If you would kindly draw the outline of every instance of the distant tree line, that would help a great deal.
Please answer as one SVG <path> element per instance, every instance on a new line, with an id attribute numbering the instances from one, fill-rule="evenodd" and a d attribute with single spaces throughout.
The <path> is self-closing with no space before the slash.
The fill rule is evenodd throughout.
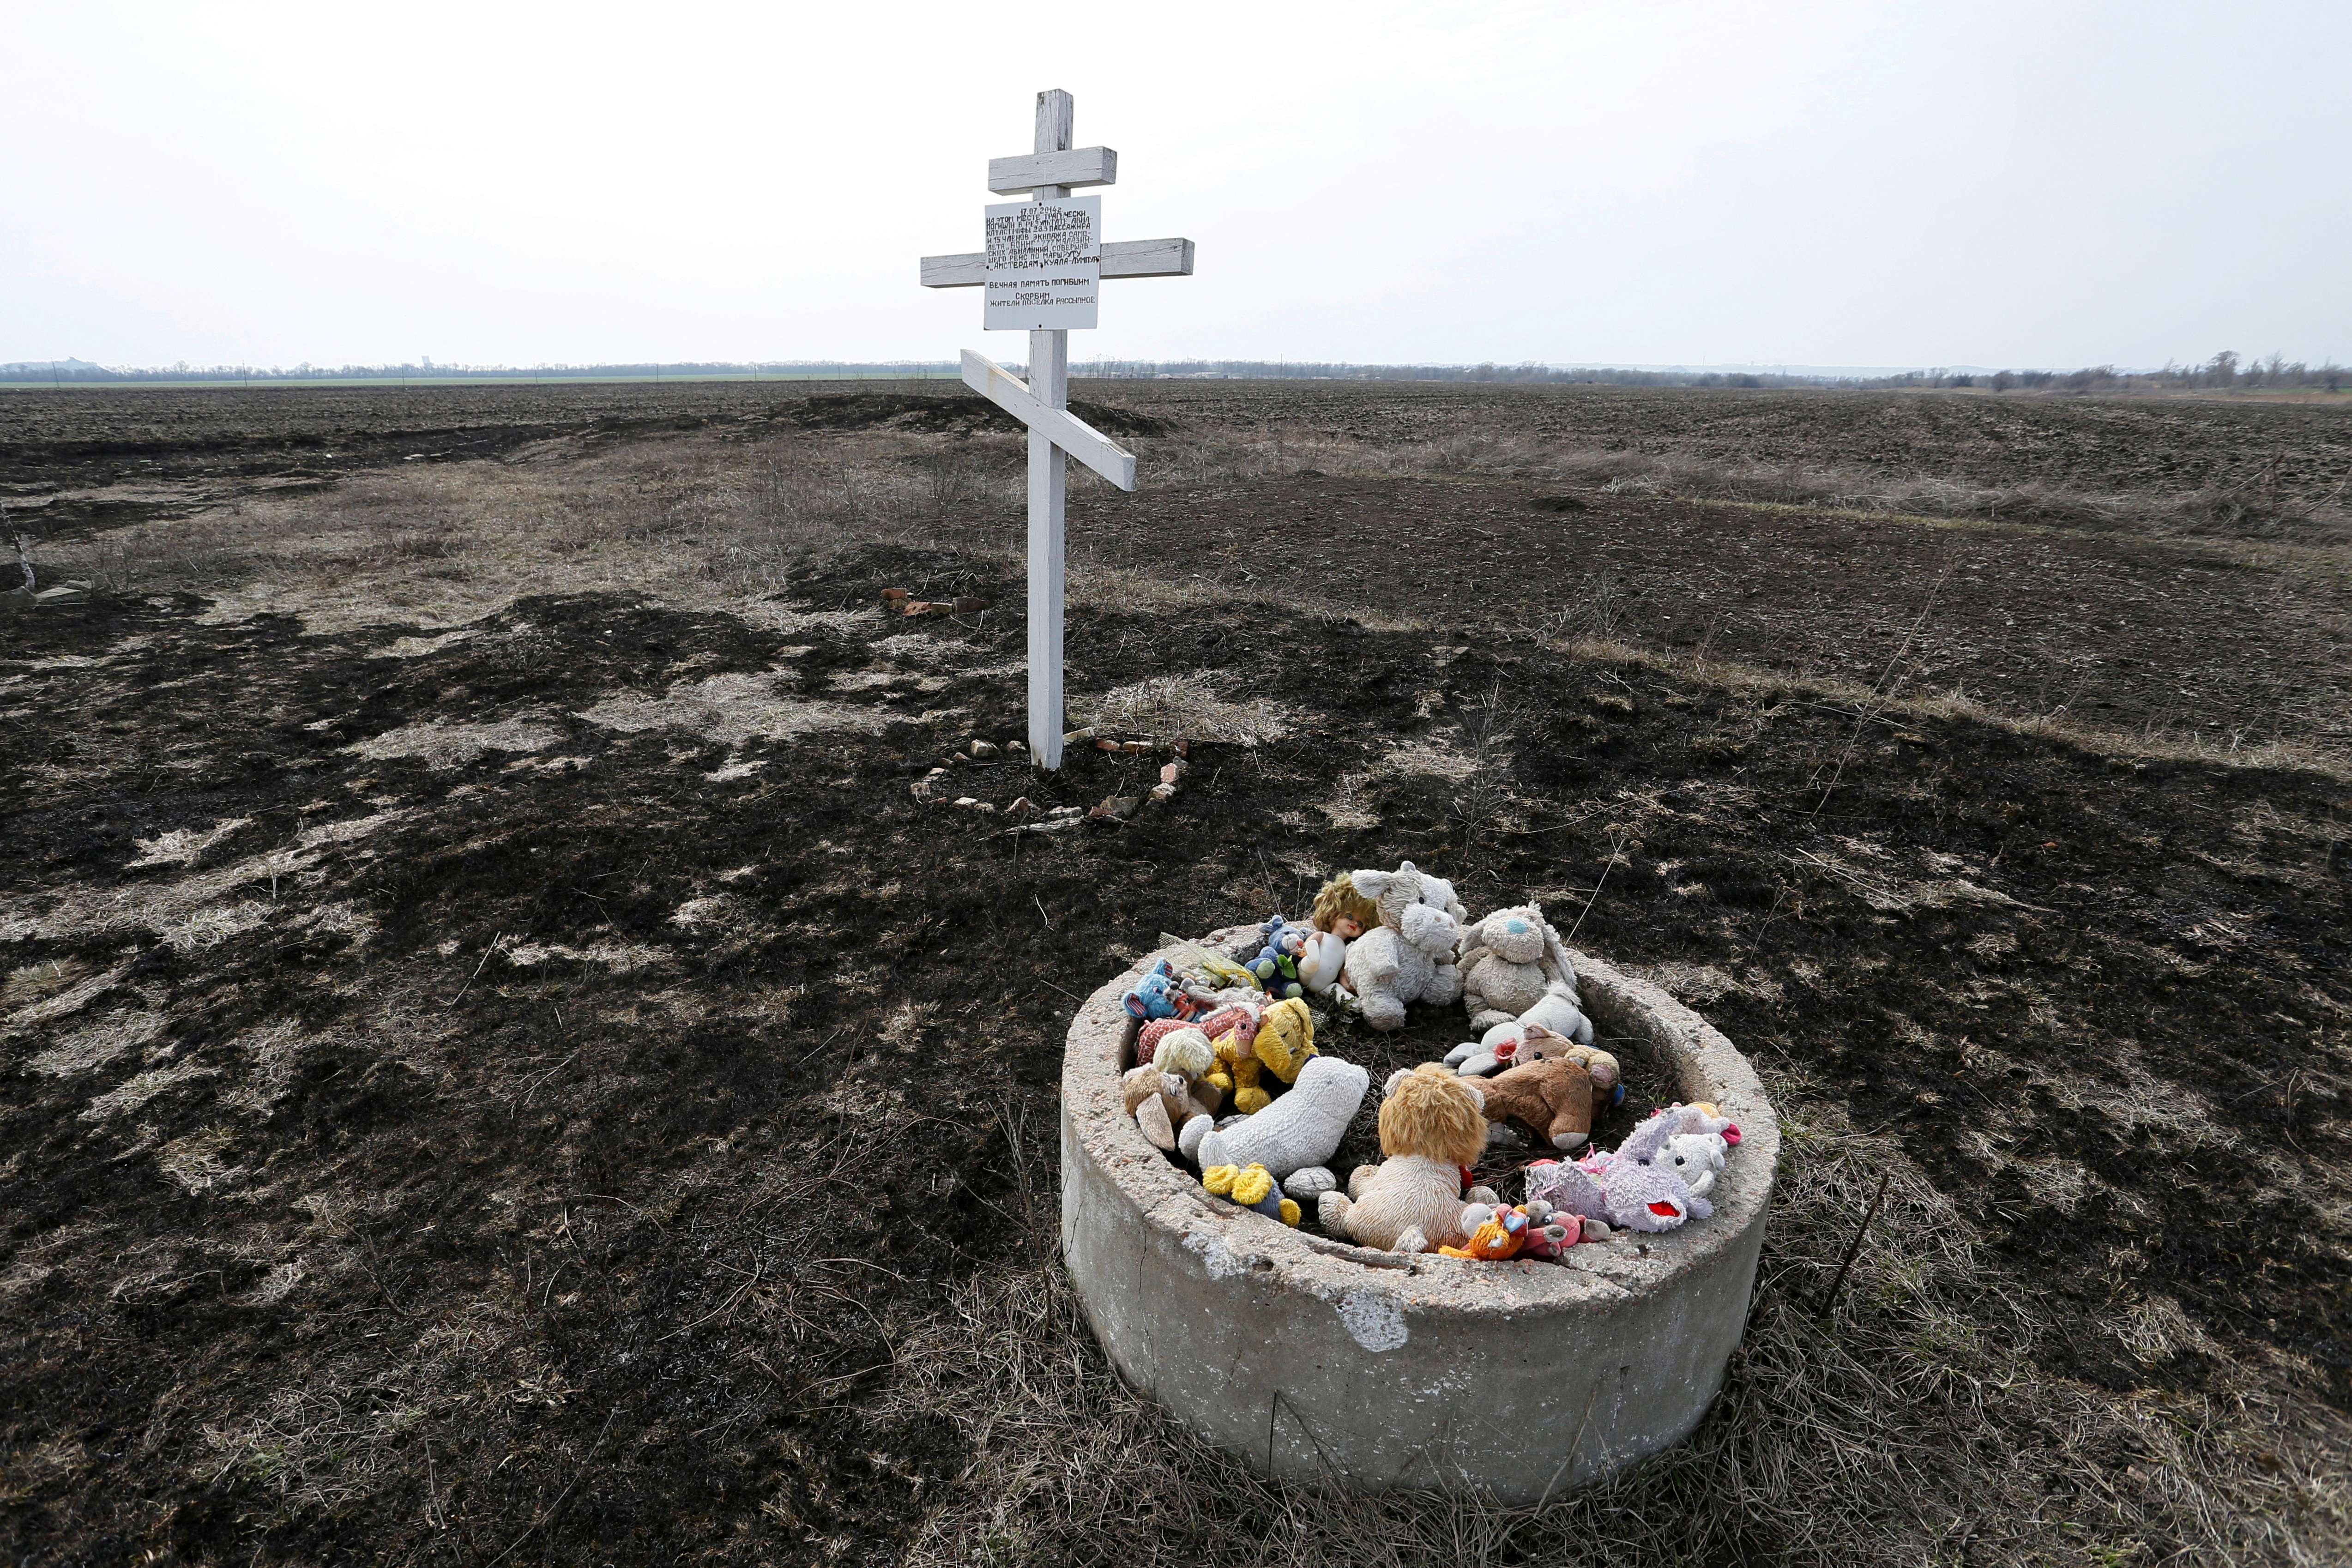
<path id="1" fill-rule="evenodd" d="M 45 365 L 0 366 L 0 384 L 73 384 L 156 382 L 175 383 L 480 381 L 518 382 L 550 379 L 698 379 L 772 376 L 779 378 L 898 379 L 957 378 L 961 369 L 955 362 L 835 362 L 689 363 L 509 365 L 451 365 L 426 361 L 417 363 L 325 366 L 191 365 L 184 362 L 163 367 L 73 367 Z"/>
<path id="2" fill-rule="evenodd" d="M 2209 389 L 2341 389 L 2348 372 L 2332 361 L 2314 366 L 2276 354 L 2249 362 L 2226 350 L 2201 363 L 2134 372 L 2104 365 L 2068 371 L 1916 371 L 1882 377 L 1844 377 L 1769 372 L 1554 366 L 1540 363 L 1394 364 L 1250 360 L 1074 360 L 1073 376 L 1101 378 L 1314 379 L 1755 388 L 1837 386 L 1864 389 L 1988 388 L 1994 392 L 2124 393 Z M 427 362 L 390 365 L 203 366 L 121 367 L 45 365 L 0 366 L 0 384 L 184 383 L 428 382 L 664 379 L 817 379 L 957 380 L 961 370 L 955 362 L 847 362 L 818 361 L 507 365 L 447 365 Z"/>
<path id="3" fill-rule="evenodd" d="M 1509 365 L 1488 362 L 1474 364 L 1363 364 L 1341 363 L 1244 360 L 1194 361 L 1072 360 L 1072 376 L 1115 378 L 1154 378 L 1312 379 L 1459 382 L 1514 384 L 1771 387 L 1834 384 L 1833 378 L 1762 372 L 1650 370 L 1612 367 L 1551 366 L 1529 361 Z"/>
<path id="4" fill-rule="evenodd" d="M 1987 386 L 1996 393 L 2016 390 L 2082 393 L 2221 389 L 2315 388 L 2336 393 L 2352 373 L 2331 360 L 2314 366 L 2302 362 L 2286 362 L 2280 353 L 2245 363 L 2237 353 L 2225 350 L 2201 364 L 2183 365 L 2170 361 L 2158 371 L 2124 371 L 2108 364 L 2063 372 L 2042 370 L 1959 373 L 1933 370 L 1855 381 L 1850 384 L 1869 388 L 1956 387 Z"/>

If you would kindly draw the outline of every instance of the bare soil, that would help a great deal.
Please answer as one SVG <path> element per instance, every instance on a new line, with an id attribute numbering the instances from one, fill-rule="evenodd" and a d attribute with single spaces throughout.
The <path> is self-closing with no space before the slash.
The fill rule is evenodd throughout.
<path id="1" fill-rule="evenodd" d="M 1023 589 L 1001 494 L 805 548 L 772 593 L 554 588 L 449 614 L 319 615 L 294 584 L 121 594 L 0 624 L 0 1539 L 20 1562 L 1702 1562 L 2321 1560 L 2344 1549 L 2351 1382 L 2347 789 L 2340 738 L 2344 577 L 2325 554 L 2179 538 L 1875 518 L 1443 474 L 1344 479 L 1289 468 L 1076 503 L 1071 706 L 1170 676 L 1208 713 L 1177 799 L 1125 825 L 1013 835 L 1003 808 L 1140 795 L 1161 760 L 1081 752 L 1051 778 L 1007 759 L 951 764 L 950 787 L 1000 811 L 923 804 L 914 786 L 969 739 L 1020 736 Z M 1076 999 L 1159 937 L 1298 910 L 1328 871 L 1410 858 L 1455 878 L 1474 912 L 1534 897 L 1586 947 L 1666 984 L 1750 1052 L 1788 1118 L 1789 1152 L 1748 1345 L 1702 1434 L 1614 1487 L 1531 1511 L 1405 1497 L 1367 1505 L 1255 1481 L 1117 1388 L 1056 1281 L 1054 1130 L 1061 1036 Z M 907 463 L 1005 458 L 978 406 L 793 400 L 688 430 L 518 436 L 499 473 L 573 473 L 649 516 L 698 516 L 656 479 L 745 465 L 774 441 L 902 441 Z M 248 502 L 242 527 L 394 527 L 415 474 L 396 458 L 357 509 L 358 480 Z M 467 591 L 528 541 L 498 504 L 394 563 L 422 593 Z M 1288 389 L 1207 385 L 1122 396 L 1139 440 L 1248 420 Z M 1812 395 L 1684 395 L 1694 428 L 1749 417 L 1869 448 Z M 1423 1009 L 1394 1040 L 1331 1026 L 1319 1043 L 1377 1068 L 1427 1058 L 1462 1037 L 1459 1017 Z M 715 549 L 709 519 L 614 541 L 614 562 Z M 955 621 L 885 617 L 885 586 L 995 602 Z M 1837 1302 L 1820 1299 L 1882 1175 L 1895 1193 Z M 1272 739 L 1219 740 L 1213 698 L 1243 708 Z M 447 427 L 543 430 L 455 398 Z M 83 459 L 18 457 L 47 485 Z"/>
<path id="2" fill-rule="evenodd" d="M 1350 479 L 1312 475 L 1253 483 L 1161 489 L 1132 499 L 1095 495 L 1075 511 L 1071 545 L 1113 565 L 1178 574 L 1210 595 L 1221 586 L 1374 604 L 1444 626 L 1591 632 L 1811 678 L 1837 675 L 1869 685 L 1898 676 L 1914 689 L 1967 694 L 2016 714 L 2072 715 L 2134 733 L 2205 731 L 2227 747 L 2284 739 L 2341 743 L 2352 706 L 2340 651 L 2352 626 L 2346 582 L 2192 540 L 1990 524 L 1891 526 L 1874 514 L 1610 495 L 1478 479 Z M 1171 561 L 1169 540 L 1189 545 Z"/>

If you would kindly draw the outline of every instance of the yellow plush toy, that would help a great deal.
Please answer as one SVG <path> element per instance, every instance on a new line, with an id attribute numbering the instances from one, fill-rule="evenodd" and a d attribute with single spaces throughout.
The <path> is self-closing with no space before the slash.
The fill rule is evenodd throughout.
<path id="1" fill-rule="evenodd" d="M 1294 1083 L 1307 1060 L 1314 1056 L 1312 1017 L 1303 999 L 1293 998 L 1275 1005 L 1252 1017 L 1244 1008 L 1229 1009 L 1204 1022 L 1212 1035 L 1217 1068 L 1202 1080 L 1216 1087 L 1240 1113 L 1253 1114 L 1271 1104 L 1271 1093 L 1260 1086 L 1262 1069 L 1270 1069 L 1282 1083 Z"/>
<path id="2" fill-rule="evenodd" d="M 1256 1058 L 1286 1084 L 1295 1082 L 1307 1061 L 1314 1055 L 1312 1015 L 1303 998 L 1292 998 L 1271 1005 L 1263 1016 L 1252 1047 Z"/>
<path id="3" fill-rule="evenodd" d="M 1202 1173 L 1203 1187 L 1213 1194 L 1276 1218 L 1286 1226 L 1297 1226 L 1302 1212 L 1297 1203 L 1283 1194 L 1277 1182 L 1264 1165 L 1254 1163 L 1244 1168 L 1229 1165 L 1212 1166 Z"/>

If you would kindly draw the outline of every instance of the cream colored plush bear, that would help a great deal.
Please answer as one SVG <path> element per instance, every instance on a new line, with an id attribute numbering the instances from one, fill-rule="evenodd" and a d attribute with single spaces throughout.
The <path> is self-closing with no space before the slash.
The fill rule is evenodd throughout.
<path id="1" fill-rule="evenodd" d="M 1357 1167 L 1345 1192 L 1324 1192 L 1318 1201 L 1321 1226 L 1362 1247 L 1417 1253 L 1465 1243 L 1499 1200 L 1490 1189 L 1475 1186 L 1465 1195 L 1461 1191 L 1461 1170 L 1479 1156 L 1487 1137 L 1479 1085 L 1434 1063 L 1391 1075 L 1378 1119 L 1383 1164 Z"/>
<path id="2" fill-rule="evenodd" d="M 1483 1031 L 1515 1019 L 1537 1022 L 1555 1034 L 1590 1044 L 1593 1029 L 1581 1012 L 1576 973 L 1559 934 L 1545 919 L 1538 904 L 1531 903 L 1494 911 L 1464 934 L 1459 962 L 1463 979 L 1463 998 L 1474 1028 Z"/>

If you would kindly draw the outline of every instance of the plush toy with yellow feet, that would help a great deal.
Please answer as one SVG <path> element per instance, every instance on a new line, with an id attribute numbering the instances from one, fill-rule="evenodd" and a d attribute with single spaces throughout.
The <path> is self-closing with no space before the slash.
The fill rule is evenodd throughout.
<path id="1" fill-rule="evenodd" d="M 1202 1172 L 1202 1184 L 1209 1192 L 1295 1227 L 1300 1223 L 1301 1210 L 1296 1202 L 1285 1196 L 1278 1183 L 1265 1166 L 1254 1163 L 1243 1168 L 1228 1164 L 1213 1166 Z"/>

